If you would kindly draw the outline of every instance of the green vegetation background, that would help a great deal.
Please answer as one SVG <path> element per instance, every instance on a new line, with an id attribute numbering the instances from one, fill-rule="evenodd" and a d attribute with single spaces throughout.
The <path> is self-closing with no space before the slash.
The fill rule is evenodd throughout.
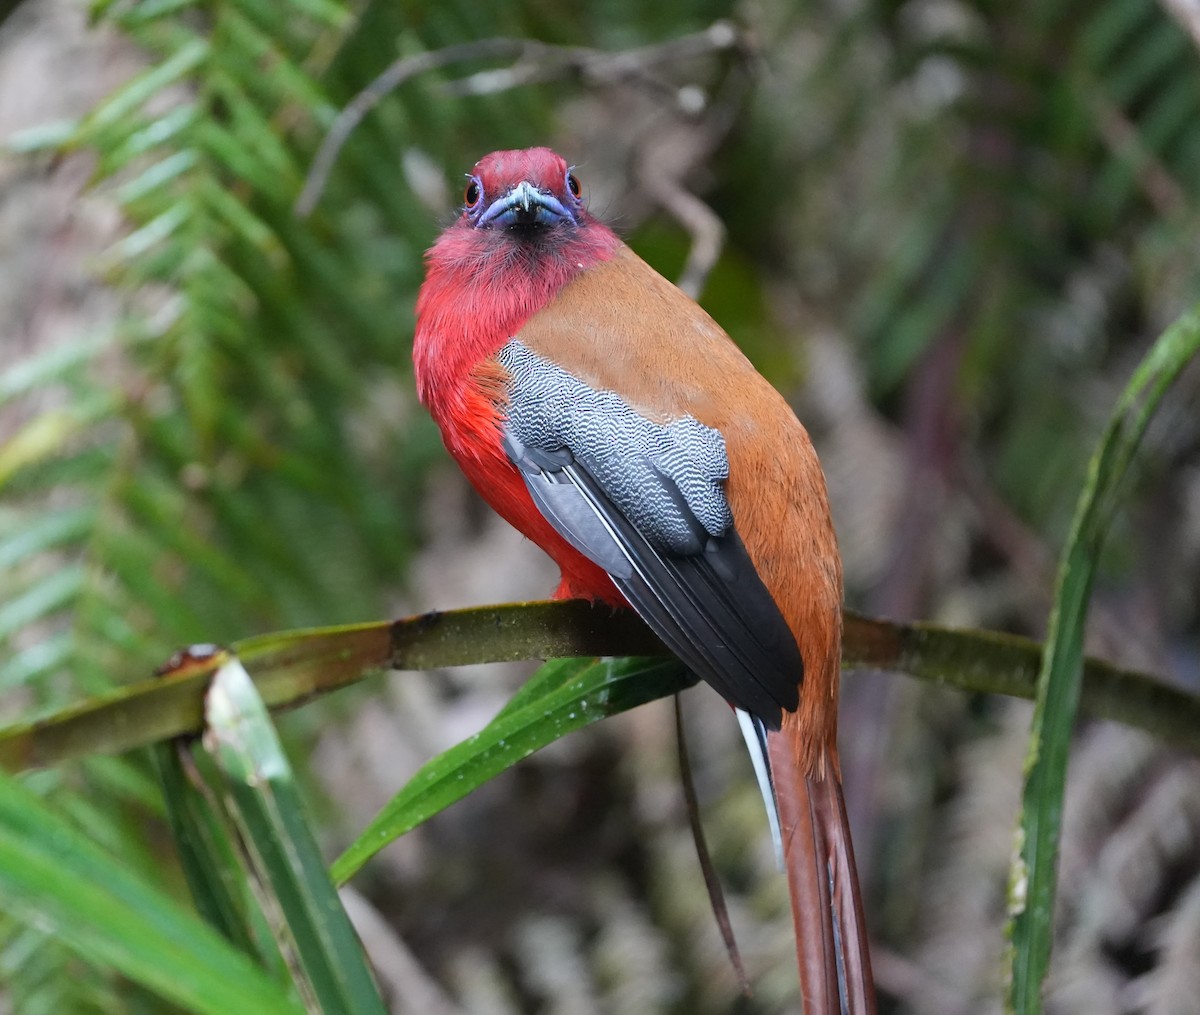
<path id="1" fill-rule="evenodd" d="M 847 568 L 849 604 L 872 614 L 1044 634 L 1054 570 L 1091 450 L 1129 374 L 1159 331 L 1195 300 L 1200 269 L 1200 52 L 1168 2 L 934 2 L 647 4 L 266 2 L 96 4 L 90 17 L 63 0 L 24 0 L 0 25 L 0 94 L 24 98 L 0 109 L 11 147 L 0 163 L 0 707 L 8 722 L 143 676 L 179 644 L 545 594 L 553 573 L 465 490 L 413 395 L 408 351 L 423 250 L 454 213 L 462 172 L 489 149 L 550 142 L 577 164 L 593 207 L 667 276 L 679 277 L 693 241 L 680 218 L 680 193 L 705 201 L 726 235 L 701 300 L 799 409 L 825 461 Z M 790 920 L 736 732 L 712 694 L 687 694 L 701 798 L 756 994 L 741 1000 L 711 921 L 680 806 L 668 705 L 653 705 L 557 744 L 389 849 L 354 885 L 396 1011 L 775 1012 L 795 1005 Z M 1029 709 L 869 674 L 848 675 L 842 714 L 845 767 L 888 1012 L 998 1011 L 1005 889 Z M 1082 728 L 1069 791 L 1052 1001 L 1061 1012 L 1185 1012 L 1200 993 L 1200 778 L 1196 765 L 1122 728 Z M 1134 488 L 1106 546 L 1093 617 L 1093 651 L 1197 687 L 1200 682 L 1200 374 L 1193 368 L 1168 399 L 1142 450 Z M 334 856 L 425 758 L 482 725 L 521 680 L 510 668 L 393 676 L 284 718 L 284 735 Z M 501 35 L 612 52 L 698 34 L 728 16 L 744 31 L 740 45 L 676 59 L 672 48 L 643 50 L 625 74 L 587 53 L 541 52 L 520 63 L 472 60 L 415 78 L 382 101 L 348 140 L 309 219 L 292 206 L 334 115 L 396 57 Z M 155 785 L 142 757 L 96 760 L 36 775 L 29 784 L 103 848 L 181 891 Z M 16 1012 L 164 1011 L 149 994 L 80 961 L 40 925 L 0 922 L 0 1002 Z"/>

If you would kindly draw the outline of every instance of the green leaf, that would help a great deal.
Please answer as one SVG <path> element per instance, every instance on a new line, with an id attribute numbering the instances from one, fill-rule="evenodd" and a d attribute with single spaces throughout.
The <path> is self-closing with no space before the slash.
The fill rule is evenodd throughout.
<path id="1" fill-rule="evenodd" d="M 1041 1012 L 1041 987 L 1048 970 L 1052 939 L 1057 855 L 1070 744 L 1083 682 L 1083 645 L 1089 597 L 1104 537 L 1112 521 L 1124 480 L 1150 419 L 1170 384 L 1200 349 L 1200 304 L 1164 331 L 1138 368 L 1122 396 L 1091 463 L 1059 569 L 1055 598 L 1035 699 L 1018 845 L 1010 880 L 1011 935 L 1009 1007 L 1022 1015 Z"/>
<path id="2" fill-rule="evenodd" d="M 312 1011 L 370 1015 L 382 1015 L 386 1010 L 371 975 L 359 941 L 334 889 L 312 832 L 289 765 L 265 707 L 241 661 L 230 657 L 220 666 L 207 696 L 205 746 L 226 778 L 225 786 L 263 897 L 269 897 L 283 917 L 276 925 L 282 947 Z"/>
<path id="3" fill-rule="evenodd" d="M 108 256 L 115 262 L 135 261 L 172 236 L 181 226 L 192 218 L 193 211 L 190 201 L 182 200 L 167 210 L 133 232 L 129 233 L 110 248 Z"/>
<path id="4" fill-rule="evenodd" d="M 101 330 L 98 334 L 55 345 L 44 351 L 6 366 L 0 377 L 0 406 L 13 399 L 33 391 L 41 391 L 78 366 L 89 361 L 96 354 L 109 348 L 114 344 L 114 334 L 108 330 Z"/>
<path id="5" fill-rule="evenodd" d="M 18 155 L 60 150 L 71 142 L 78 133 L 79 126 L 77 121 L 62 119 L 44 122 L 16 132 L 8 136 L 3 143 L 4 148 L 10 152 Z"/>
<path id="6" fill-rule="evenodd" d="M 5 638 L 62 607 L 78 593 L 84 581 L 84 569 L 78 565 L 71 565 L 50 573 L 22 593 L 10 599 L 0 607 L 0 638 Z"/>
<path id="7" fill-rule="evenodd" d="M 209 56 L 210 49 L 208 41 L 194 36 L 188 43 L 182 46 L 167 59 L 138 75 L 115 92 L 82 123 L 81 132 L 88 137 L 115 125 L 129 122 L 133 113 L 162 90 L 184 78 Z"/>
<path id="8" fill-rule="evenodd" d="M 268 257 L 278 257 L 281 248 L 277 237 L 266 223 L 247 208 L 241 199 L 225 187 L 213 183 L 200 189 L 207 210 L 230 227 L 247 246 Z"/>
<path id="9" fill-rule="evenodd" d="M 535 690 L 524 690 L 484 730 L 427 763 L 390 802 L 334 864 L 331 872 L 338 883 L 346 882 L 374 853 L 509 767 L 571 731 L 687 687 L 694 681 L 677 660 L 662 658 L 601 659 L 582 666 L 576 660 L 551 663 L 531 679 Z"/>
<path id="10" fill-rule="evenodd" d="M 35 680 L 47 672 L 68 662 L 74 650 L 74 640 L 69 632 L 61 632 L 37 642 L 17 652 L 0 664 L 0 690 L 5 690 Z"/>
<path id="11" fill-rule="evenodd" d="M 100 171 L 114 175 L 132 162 L 161 147 L 174 154 L 195 149 L 189 134 L 203 118 L 195 103 L 183 103 L 134 131 L 114 146 L 106 147 L 101 153 Z M 178 147 L 169 143 L 177 141 Z"/>
<path id="12" fill-rule="evenodd" d="M 35 555 L 62 544 L 79 539 L 90 529 L 96 519 L 96 509 L 91 506 L 61 509 L 32 519 L 21 518 L 20 528 L 9 537 L 6 530 L 0 537 L 0 568 L 9 568 Z"/>
<path id="13" fill-rule="evenodd" d="M 256 942 L 248 927 L 247 900 L 250 896 L 249 888 L 241 874 L 236 855 L 224 825 L 202 790 L 189 775 L 185 760 L 190 758 L 188 739 L 179 738 L 156 746 L 153 751 L 153 763 L 159 779 L 167 818 L 175 841 L 184 875 L 199 913 L 208 923 L 241 951 L 250 955 L 256 951 Z"/>
<path id="14" fill-rule="evenodd" d="M 6 485 L 19 473 L 61 453 L 66 445 L 104 412 L 106 406 L 95 399 L 88 403 L 72 406 L 70 410 L 53 409 L 42 413 L 30 420 L 0 446 L 0 488 Z"/>
<path id="15" fill-rule="evenodd" d="M 526 680 L 497 714 L 495 720 L 519 710 L 565 684 L 570 680 L 594 664 L 595 659 L 589 658 L 566 658 L 552 659 L 545 663 Z"/>
<path id="16" fill-rule="evenodd" d="M 186 149 L 174 153 L 151 164 L 135 176 L 122 184 L 116 191 L 116 197 L 122 204 L 129 205 L 174 182 L 197 165 L 198 157 L 194 150 Z"/>
<path id="17" fill-rule="evenodd" d="M 88 961 L 113 968 L 165 998 L 193 1012 L 226 1015 L 231 1012 L 295 1013 L 295 1003 L 246 958 L 207 926 L 109 856 L 47 808 L 40 799 L 11 778 L 0 773 L 0 907 L 18 918 L 46 929 Z"/>

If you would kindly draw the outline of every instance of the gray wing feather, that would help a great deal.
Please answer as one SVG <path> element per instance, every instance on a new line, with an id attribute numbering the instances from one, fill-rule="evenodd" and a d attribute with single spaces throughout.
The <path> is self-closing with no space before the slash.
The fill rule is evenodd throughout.
<path id="1" fill-rule="evenodd" d="M 505 452 L 521 473 L 535 505 L 570 544 L 609 573 L 618 588 L 665 644 L 732 703 L 778 729 L 781 711 L 796 709 L 803 661 L 791 633 L 738 536 L 723 488 L 729 467 L 721 434 L 689 416 L 663 425 L 642 417 L 612 392 L 596 392 L 512 339 L 498 357 L 512 377 L 504 440 Z"/>

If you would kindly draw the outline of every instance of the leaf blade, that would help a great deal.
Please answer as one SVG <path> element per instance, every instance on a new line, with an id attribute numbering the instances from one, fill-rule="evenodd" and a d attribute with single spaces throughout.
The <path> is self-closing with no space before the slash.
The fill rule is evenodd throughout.
<path id="1" fill-rule="evenodd" d="M 486 781 L 565 734 L 599 720 L 689 686 L 694 681 L 675 658 L 639 658 L 597 660 L 580 668 L 553 662 L 550 678 L 535 676 L 536 693 L 518 691 L 520 705 L 503 709 L 486 728 L 425 764 L 330 868 L 336 882 L 343 883 L 384 846 L 460 799 Z"/>
<path id="2" fill-rule="evenodd" d="M 1200 308 L 1199 304 L 1164 331 L 1140 365 L 1125 390 L 1092 459 L 1060 565 L 1047 641 L 1037 684 L 1017 847 L 1010 876 L 1009 1010 L 1028 1015 L 1041 1012 L 1041 988 L 1049 969 L 1058 847 L 1070 743 L 1083 688 L 1083 638 L 1091 589 L 1103 539 L 1114 513 L 1125 478 L 1153 414 L 1170 384 L 1200 349 Z"/>
<path id="3" fill-rule="evenodd" d="M 25 920 L 48 928 L 83 957 L 115 968 L 155 992 L 192 1011 L 213 1015 L 244 1010 L 293 1015 L 298 1009 L 283 990 L 207 926 L 122 865 L 46 808 L 43 802 L 9 776 L 0 776 L 0 906 Z"/>
<path id="4" fill-rule="evenodd" d="M 365 959 L 360 942 L 328 876 L 289 765 L 265 707 L 241 661 L 227 656 L 215 677 L 207 696 L 204 744 L 223 776 L 233 814 L 242 835 L 260 891 L 284 917 L 275 925 L 277 938 L 312 1012 L 344 1012 L 348 1015 L 385 1015 L 386 1011 Z"/>

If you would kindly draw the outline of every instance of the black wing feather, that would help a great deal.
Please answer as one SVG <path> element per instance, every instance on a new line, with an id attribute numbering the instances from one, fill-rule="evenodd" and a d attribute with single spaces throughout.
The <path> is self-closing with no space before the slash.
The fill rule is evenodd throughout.
<path id="1" fill-rule="evenodd" d="M 749 712 L 771 729 L 779 729 L 781 710 L 793 711 L 797 707 L 803 662 L 794 638 L 732 525 L 720 536 L 709 535 L 697 521 L 698 553 L 678 554 L 662 550 L 619 509 L 592 472 L 568 448 L 543 449 L 527 447 L 509 430 L 505 435 L 505 451 L 522 474 L 534 502 L 559 533 L 579 551 L 605 569 L 638 613 L 674 653 L 732 704 Z M 668 477 L 663 476 L 663 486 L 686 512 L 688 508 Z"/>

